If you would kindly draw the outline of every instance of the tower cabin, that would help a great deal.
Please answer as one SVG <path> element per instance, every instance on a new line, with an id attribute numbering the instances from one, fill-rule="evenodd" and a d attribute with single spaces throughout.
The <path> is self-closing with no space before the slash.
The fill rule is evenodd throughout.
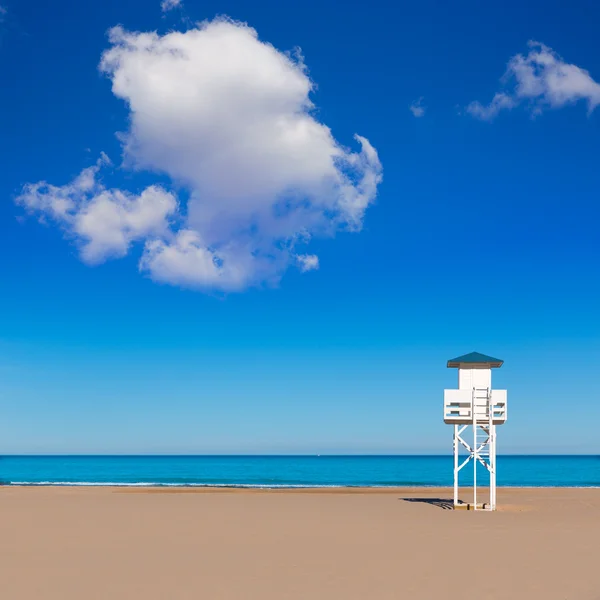
<path id="1" fill-rule="evenodd" d="M 447 368 L 458 368 L 458 389 L 444 389 L 444 423 L 456 425 L 477 423 L 488 424 L 492 420 L 493 424 L 499 425 L 505 423 L 507 416 L 507 390 L 492 390 L 492 369 L 502 367 L 503 361 L 477 352 L 473 352 L 448 361 Z"/>

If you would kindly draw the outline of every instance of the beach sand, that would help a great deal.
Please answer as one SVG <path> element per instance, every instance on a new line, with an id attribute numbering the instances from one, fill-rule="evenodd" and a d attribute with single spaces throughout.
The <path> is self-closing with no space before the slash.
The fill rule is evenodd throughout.
<path id="1" fill-rule="evenodd" d="M 487 599 L 600 600 L 600 489 L 499 489 L 497 513 L 446 510 L 450 489 L 259 491 L 235 490 L 87 488 L 36 488 L 0 487 L 0 599 L 5 600 L 173 600 L 252 599 L 271 600 L 366 599 L 483 600 Z"/>

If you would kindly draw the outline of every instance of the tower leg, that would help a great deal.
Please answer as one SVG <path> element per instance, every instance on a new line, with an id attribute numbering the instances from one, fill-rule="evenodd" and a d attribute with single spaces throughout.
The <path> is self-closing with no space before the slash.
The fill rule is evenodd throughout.
<path id="1" fill-rule="evenodd" d="M 490 498 L 491 510 L 496 510 L 496 475 L 497 471 L 496 450 L 496 435 L 495 424 L 492 424 L 490 432 L 491 436 L 490 441 L 490 461 L 491 465 L 490 480 Z"/>
<path id="2" fill-rule="evenodd" d="M 473 510 L 477 510 L 477 426 L 474 420 L 473 427 L 473 476 Z"/>
<path id="3" fill-rule="evenodd" d="M 454 455 L 454 498 L 453 500 L 455 508 L 458 504 L 458 444 L 459 446 L 458 438 L 458 425 L 454 425 L 453 449 Z"/>

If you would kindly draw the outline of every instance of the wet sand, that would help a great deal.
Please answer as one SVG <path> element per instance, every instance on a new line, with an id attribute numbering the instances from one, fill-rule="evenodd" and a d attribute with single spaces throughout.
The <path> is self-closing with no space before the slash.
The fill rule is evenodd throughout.
<path id="1" fill-rule="evenodd" d="M 600 489 L 498 489 L 498 512 L 451 511 L 451 489 L 327 490 L 268 491 L 219 489 L 43 488 L 0 487 L 0 598 L 8 600 L 166 600 L 259 599 L 263 600 L 374 599 L 461 600 L 480 599 L 600 600 Z"/>

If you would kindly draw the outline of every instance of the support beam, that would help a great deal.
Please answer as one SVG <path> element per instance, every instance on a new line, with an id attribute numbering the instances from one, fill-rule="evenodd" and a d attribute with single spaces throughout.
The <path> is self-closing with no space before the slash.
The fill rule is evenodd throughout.
<path id="1" fill-rule="evenodd" d="M 490 389 L 481 390 L 473 388 L 472 397 L 471 423 L 467 425 L 460 425 L 454 424 L 453 433 L 454 483 L 454 507 L 458 507 L 459 473 L 469 462 L 473 461 L 473 501 L 468 506 L 474 510 L 480 510 L 478 502 L 477 462 L 486 468 L 490 475 L 489 486 L 489 503 L 485 510 L 496 510 L 496 426 L 493 420 L 493 409 Z M 461 463 L 459 459 L 459 450 L 462 445 L 468 453 Z M 470 427 L 472 431 L 470 436 L 464 435 Z M 472 439 L 471 443 L 466 441 L 464 437 Z"/>

